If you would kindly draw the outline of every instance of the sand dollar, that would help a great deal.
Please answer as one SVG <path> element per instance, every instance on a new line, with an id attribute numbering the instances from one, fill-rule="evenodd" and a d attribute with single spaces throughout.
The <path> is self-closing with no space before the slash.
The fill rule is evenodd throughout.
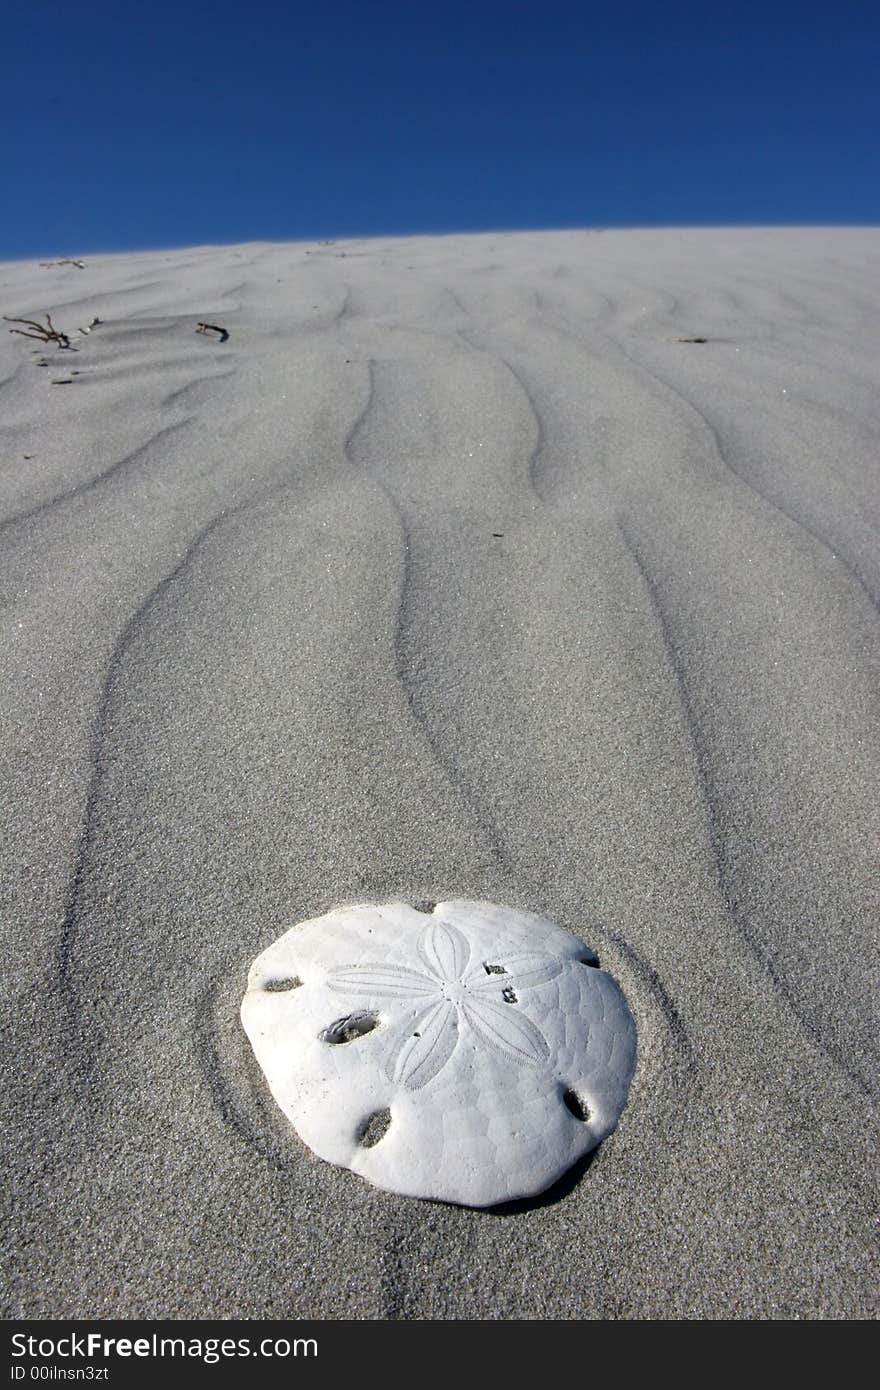
<path id="1" fill-rule="evenodd" d="M 347 907 L 295 926 L 257 958 L 250 971 L 241 1018 L 273 1096 L 304 1142 L 321 1158 L 354 1171 L 381 1188 L 412 1196 L 482 1207 L 539 1194 L 612 1131 L 626 1101 L 636 1055 L 635 1026 L 621 990 L 578 939 L 542 917 L 482 902 L 450 901 L 426 913 L 402 903 Z"/>

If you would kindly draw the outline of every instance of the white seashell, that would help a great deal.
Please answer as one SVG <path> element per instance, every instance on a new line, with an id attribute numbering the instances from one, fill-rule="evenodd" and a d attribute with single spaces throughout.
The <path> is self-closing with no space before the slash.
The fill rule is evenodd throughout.
<path id="1" fill-rule="evenodd" d="M 291 929 L 253 962 L 241 1011 L 243 1024 L 275 1099 L 306 1144 L 319 1156 L 400 1194 L 483 1207 L 543 1192 L 612 1131 L 626 1102 L 636 1056 L 635 1025 L 620 989 L 580 941 L 544 918 L 487 903 L 452 901 L 423 913 L 403 903 L 340 909 Z"/>

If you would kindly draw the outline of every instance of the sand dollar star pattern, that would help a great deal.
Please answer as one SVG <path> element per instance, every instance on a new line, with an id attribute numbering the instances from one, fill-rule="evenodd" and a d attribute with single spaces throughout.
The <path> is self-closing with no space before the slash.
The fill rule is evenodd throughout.
<path id="1" fill-rule="evenodd" d="M 526 1014 L 529 991 L 554 979 L 563 968 L 559 960 L 538 952 L 513 955 L 501 964 L 479 961 L 472 966 L 472 946 L 464 933 L 448 922 L 429 922 L 416 945 L 425 971 L 394 964 L 356 964 L 331 971 L 326 982 L 333 993 L 353 997 L 363 1004 L 384 1000 L 402 1001 L 417 1006 L 417 1011 L 396 1034 L 389 1050 L 385 1068 L 389 1080 L 412 1089 L 427 1086 L 449 1062 L 463 1036 L 469 1032 L 482 1044 L 521 1065 L 538 1066 L 548 1061 L 551 1052 L 544 1034 Z"/>

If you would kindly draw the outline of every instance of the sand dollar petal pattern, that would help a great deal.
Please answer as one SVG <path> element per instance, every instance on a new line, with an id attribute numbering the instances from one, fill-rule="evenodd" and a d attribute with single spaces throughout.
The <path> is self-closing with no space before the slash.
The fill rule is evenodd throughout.
<path id="1" fill-rule="evenodd" d="M 452 1057 L 458 1040 L 458 1025 L 456 1011 L 444 1000 L 440 1000 L 417 1017 L 415 1027 L 406 1030 L 406 1035 L 390 1055 L 385 1071 L 392 1080 L 409 1088 L 421 1087 L 432 1081 Z"/>
<path id="2" fill-rule="evenodd" d="M 506 959 L 503 973 L 504 983 L 518 991 L 546 983 L 557 977 L 562 969 L 562 962 L 538 953 L 528 953 Z M 478 990 L 487 990 L 497 983 L 498 977 L 491 973 L 487 975 L 484 970 L 482 977 L 479 972 L 474 972 L 471 988 Z"/>
<path id="3" fill-rule="evenodd" d="M 471 950 L 468 940 L 456 927 L 442 921 L 428 923 L 419 941 L 418 951 L 429 970 L 439 978 L 450 982 L 461 978 L 469 962 Z"/>
<path id="4" fill-rule="evenodd" d="M 464 1017 L 483 1043 L 518 1063 L 529 1063 L 536 1066 L 548 1060 L 551 1050 L 541 1030 L 524 1015 L 518 1013 L 514 1008 L 496 1004 L 486 999 L 476 998 L 463 1005 Z"/>

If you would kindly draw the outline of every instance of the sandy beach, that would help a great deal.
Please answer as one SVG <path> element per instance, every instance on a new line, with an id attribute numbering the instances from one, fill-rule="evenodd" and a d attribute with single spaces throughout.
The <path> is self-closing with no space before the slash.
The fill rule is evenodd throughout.
<path id="1" fill-rule="evenodd" d="M 880 232 L 874 229 L 730 229 L 495 234 L 232 246 L 83 257 L 83 265 L 0 264 L 0 313 L 55 324 L 76 352 L 0 331 L 0 541 L 3 1031 L 4 1317 L 441 1319 L 864 1318 L 877 1317 L 878 922 L 880 918 Z M 346 903 L 483 899 L 547 917 L 590 945 L 623 990 L 638 1027 L 638 1069 L 618 1127 L 585 1168 L 531 1204 L 485 1211 L 395 1196 L 313 1156 L 272 1101 L 238 1016 L 250 963 L 289 927 Z"/>

